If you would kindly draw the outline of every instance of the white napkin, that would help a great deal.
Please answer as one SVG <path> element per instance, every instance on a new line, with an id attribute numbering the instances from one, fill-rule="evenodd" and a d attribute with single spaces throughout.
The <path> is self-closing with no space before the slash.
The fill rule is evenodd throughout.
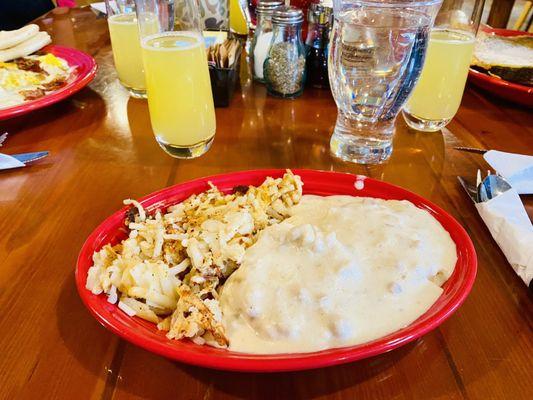
<path id="1" fill-rule="evenodd" d="M 92 8 L 103 14 L 107 14 L 106 5 L 105 7 L 105 2 L 99 2 L 95 3 L 92 3 L 90 4 L 91 8 Z"/>
<path id="2" fill-rule="evenodd" d="M 17 168 L 26 166 L 26 165 L 15 158 L 6 154 L 4 154 L 0 153 L 0 170 L 7 169 Z"/>
<path id="3" fill-rule="evenodd" d="M 502 194 L 486 202 L 476 203 L 476 207 L 481 217 L 487 226 L 493 237 L 503 252 L 509 262 L 515 271 L 528 286 L 533 277 L 533 227 L 517 192 L 515 189 L 510 189 Z"/>
<path id="4" fill-rule="evenodd" d="M 500 151 L 490 150 L 485 153 L 484 157 L 488 164 L 507 180 L 516 191 L 520 194 L 533 194 L 533 156 L 502 152 Z"/>

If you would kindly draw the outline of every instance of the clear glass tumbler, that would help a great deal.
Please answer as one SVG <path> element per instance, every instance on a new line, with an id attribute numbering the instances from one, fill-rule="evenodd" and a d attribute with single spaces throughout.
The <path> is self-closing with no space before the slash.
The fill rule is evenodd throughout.
<path id="1" fill-rule="evenodd" d="M 413 89 L 421 71 L 429 37 L 429 33 L 442 0 L 428 0 L 424 1 L 410 0 L 334 0 L 334 26 L 330 41 L 328 68 L 331 89 L 338 108 L 338 115 L 335 128 L 330 141 L 331 152 L 336 156 L 347 161 L 366 164 L 381 163 L 391 155 L 395 119 Z"/>
<path id="2" fill-rule="evenodd" d="M 131 96 L 137 98 L 146 98 L 146 92 L 144 72 L 141 51 L 137 21 L 135 10 L 135 4 L 134 0 L 106 0 L 107 18 L 115 66 L 121 84 L 129 91 Z"/>
<path id="3" fill-rule="evenodd" d="M 145 72 L 148 100 L 151 123 L 158 144 L 169 154 L 177 158 L 195 158 L 205 153 L 213 143 L 216 127 L 215 114 L 205 46 L 200 26 L 200 17 L 197 0 L 136 0 L 137 12 Z"/>
<path id="4" fill-rule="evenodd" d="M 428 132 L 437 131 L 446 126 L 456 113 L 460 105 L 464 90 L 475 43 L 475 39 L 484 5 L 484 0 L 467 0 L 459 2 L 455 0 L 444 0 L 430 35 L 429 45 L 424 66 L 420 78 L 403 110 L 404 119 L 409 126 L 415 129 Z"/>

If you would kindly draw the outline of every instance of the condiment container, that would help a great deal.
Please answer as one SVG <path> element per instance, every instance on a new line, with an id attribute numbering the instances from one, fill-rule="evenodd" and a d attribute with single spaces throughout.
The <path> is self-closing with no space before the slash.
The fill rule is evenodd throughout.
<path id="1" fill-rule="evenodd" d="M 331 6 L 328 6 L 326 2 L 312 3 L 308 10 L 308 31 L 306 41 L 306 48 L 307 52 L 306 65 L 307 71 L 306 73 L 308 86 L 319 88 L 329 88 L 328 67 L 328 52 L 329 36 L 333 23 L 333 10 Z"/>
<path id="2" fill-rule="evenodd" d="M 255 28 L 250 54 L 252 54 L 253 66 L 253 78 L 260 82 L 264 82 L 263 65 L 268 53 L 272 39 L 273 34 L 272 21 L 272 17 L 274 10 L 280 7 L 284 4 L 282 1 L 276 0 L 266 1 L 268 0 L 261 0 L 256 9 L 257 21 L 256 30 Z"/>
<path id="3" fill-rule="evenodd" d="M 267 58 L 264 64 L 264 76 L 267 88 L 269 94 L 280 97 L 287 98 L 294 98 L 300 96 L 303 90 L 305 79 L 305 48 L 302 41 L 301 34 L 301 30 L 303 19 L 303 12 L 298 8 L 291 6 L 284 6 L 275 10 L 272 17 L 273 29 L 273 37 Z"/>
<path id="4" fill-rule="evenodd" d="M 217 44 L 212 47 L 208 48 L 208 60 L 209 70 L 213 100 L 215 107 L 227 107 L 231 101 L 239 75 L 242 46 L 237 40 L 230 39 L 221 44 Z"/>
<path id="5" fill-rule="evenodd" d="M 219 68 L 210 66 L 209 69 L 214 106 L 217 107 L 228 107 L 234 92 L 237 80 L 239 76 L 240 65 L 240 61 L 229 68 Z M 240 53 L 239 58 L 240 60 Z"/>

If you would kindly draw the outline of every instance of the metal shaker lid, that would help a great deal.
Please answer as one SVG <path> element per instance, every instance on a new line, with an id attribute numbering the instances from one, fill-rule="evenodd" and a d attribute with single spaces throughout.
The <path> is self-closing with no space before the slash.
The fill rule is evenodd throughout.
<path id="1" fill-rule="evenodd" d="M 272 15 L 273 11 L 284 4 L 284 2 L 279 0 L 260 0 L 256 8 L 256 14 L 261 15 Z"/>
<path id="2" fill-rule="evenodd" d="M 292 6 L 283 6 L 275 10 L 273 14 L 272 21 L 275 24 L 285 25 L 294 24 L 301 24 L 304 19 L 302 10 L 296 7 Z"/>

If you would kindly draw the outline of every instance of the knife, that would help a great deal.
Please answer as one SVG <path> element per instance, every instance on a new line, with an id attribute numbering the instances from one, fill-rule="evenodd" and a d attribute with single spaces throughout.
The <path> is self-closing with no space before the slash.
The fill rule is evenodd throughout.
<path id="1" fill-rule="evenodd" d="M 13 157 L 19 161 L 25 164 L 36 161 L 43 158 L 47 157 L 50 153 L 47 151 L 41 151 L 39 152 L 22 153 L 18 154 L 11 154 L 11 157 Z"/>
<path id="2" fill-rule="evenodd" d="M 476 148 L 470 147 L 458 146 L 453 148 L 456 150 L 475 153 L 480 154 L 484 154 L 489 150 Z"/>

